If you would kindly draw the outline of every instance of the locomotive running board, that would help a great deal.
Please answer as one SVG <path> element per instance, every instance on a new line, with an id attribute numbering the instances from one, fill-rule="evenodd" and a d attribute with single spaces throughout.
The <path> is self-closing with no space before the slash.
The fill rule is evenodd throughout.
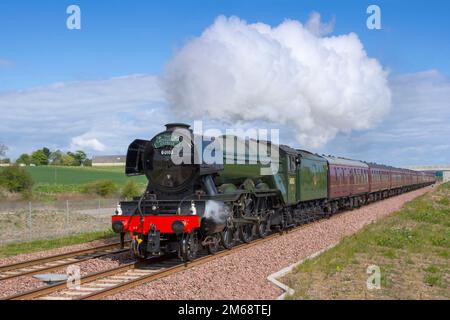
<path id="1" fill-rule="evenodd" d="M 262 219 L 258 217 L 242 217 L 240 218 L 234 218 L 233 221 L 234 222 L 238 223 L 251 224 L 253 223 L 266 221 L 266 219 Z"/>

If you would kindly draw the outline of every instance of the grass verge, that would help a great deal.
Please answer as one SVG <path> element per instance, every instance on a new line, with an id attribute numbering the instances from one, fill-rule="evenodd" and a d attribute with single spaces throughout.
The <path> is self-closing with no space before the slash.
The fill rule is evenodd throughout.
<path id="1" fill-rule="evenodd" d="M 0 258 L 3 258 L 20 254 L 52 249 L 61 247 L 66 246 L 89 242 L 91 241 L 110 238 L 116 234 L 111 230 L 104 230 L 106 231 L 101 231 L 85 233 L 64 237 L 46 240 L 36 240 L 28 242 L 14 243 L 4 245 L 0 246 Z"/>
<path id="2" fill-rule="evenodd" d="M 445 183 L 433 192 L 421 196 L 406 204 L 400 211 L 367 226 L 357 233 L 344 239 L 335 247 L 315 258 L 307 261 L 281 280 L 296 291 L 286 299 L 449 299 L 450 267 L 449 261 L 450 251 L 450 183 Z M 380 271 L 380 289 L 367 289 L 367 283 L 370 275 L 368 271 L 369 266 L 377 266 Z M 375 277 L 371 283 L 376 284 Z"/>

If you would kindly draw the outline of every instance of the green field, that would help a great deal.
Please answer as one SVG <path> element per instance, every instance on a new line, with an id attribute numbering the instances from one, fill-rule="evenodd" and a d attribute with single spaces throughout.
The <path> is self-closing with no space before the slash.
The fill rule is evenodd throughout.
<path id="1" fill-rule="evenodd" d="M 57 194 L 71 192 L 78 192 L 82 191 L 83 186 L 94 181 L 105 180 L 112 180 L 120 189 L 129 180 L 135 181 L 142 189 L 147 183 L 145 176 L 127 177 L 124 172 L 124 167 L 74 167 L 52 166 L 38 166 L 34 167 L 24 167 L 30 174 L 34 183 L 33 192 L 40 195 L 47 194 Z"/>
<path id="2" fill-rule="evenodd" d="M 133 179 L 139 183 L 145 183 L 146 179 L 142 176 L 129 178 L 125 175 L 123 167 L 104 167 L 100 168 L 96 167 L 70 167 L 48 166 L 39 166 L 35 167 L 26 167 L 26 170 L 31 174 L 32 178 L 36 185 L 41 184 L 73 185 L 80 185 L 99 180 L 111 180 L 117 184 L 120 185 L 124 184 L 128 179 Z"/>

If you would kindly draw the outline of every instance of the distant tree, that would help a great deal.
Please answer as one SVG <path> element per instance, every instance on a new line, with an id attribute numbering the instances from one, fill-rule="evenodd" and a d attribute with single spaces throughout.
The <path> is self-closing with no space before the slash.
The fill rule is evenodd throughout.
<path id="1" fill-rule="evenodd" d="M 50 149 L 46 147 L 45 146 L 42 150 L 47 157 L 48 158 L 50 157 L 51 153 Z"/>
<path id="2" fill-rule="evenodd" d="M 5 159 L 0 159 L 0 163 L 6 164 L 10 164 L 11 162 L 12 161 L 8 158 L 3 158 Z"/>
<path id="3" fill-rule="evenodd" d="M 16 164 L 22 164 L 29 165 L 31 163 L 31 159 L 30 155 L 23 153 L 25 154 L 20 155 L 18 159 L 16 160 Z"/>
<path id="4" fill-rule="evenodd" d="M 49 160 L 48 157 L 43 150 L 37 150 L 33 152 L 31 156 L 31 163 L 35 164 L 36 165 L 48 165 Z"/>
<path id="5" fill-rule="evenodd" d="M 87 156 L 85 152 L 81 150 L 77 150 L 75 153 L 69 152 L 67 154 L 75 159 L 74 165 L 77 166 L 81 166 L 87 158 Z"/>
<path id="6" fill-rule="evenodd" d="M 62 156 L 61 161 L 61 165 L 64 166 L 74 166 L 76 163 L 76 161 L 74 157 L 68 154 L 64 153 Z"/>
<path id="7" fill-rule="evenodd" d="M 52 165 L 62 165 L 62 162 L 63 152 L 59 150 L 57 150 L 53 152 L 49 155 L 49 163 Z"/>
<path id="8" fill-rule="evenodd" d="M 0 157 L 5 156 L 7 151 L 8 151 L 8 147 L 5 145 L 0 143 Z"/>

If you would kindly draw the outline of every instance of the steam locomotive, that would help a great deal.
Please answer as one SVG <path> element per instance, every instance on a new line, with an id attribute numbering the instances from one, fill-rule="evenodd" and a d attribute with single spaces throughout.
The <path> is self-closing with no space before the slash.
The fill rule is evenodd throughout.
<path id="1" fill-rule="evenodd" d="M 112 229 L 120 235 L 123 245 L 126 232 L 130 235 L 132 252 L 138 260 L 176 252 L 182 261 L 194 260 L 202 248 L 213 254 L 223 247 L 228 250 L 239 241 L 246 243 L 257 237 L 264 237 L 271 232 L 283 230 L 324 217 L 328 217 L 342 210 L 357 208 L 365 204 L 435 183 L 435 177 L 431 174 L 337 157 L 314 154 L 310 152 L 264 141 L 273 151 L 276 146 L 277 158 L 269 152 L 270 162 L 252 158 L 252 149 L 264 142 L 226 136 L 234 142 L 232 147 L 222 145 L 211 153 L 218 161 L 196 161 L 209 145 L 204 142 L 214 140 L 196 136 L 187 124 L 166 124 L 166 130 L 158 134 L 150 140 L 134 140 L 128 148 L 125 173 L 129 176 L 144 175 L 148 178 L 148 185 L 143 195 L 130 201 L 121 201 L 112 220 Z M 184 161 L 174 160 L 174 154 L 178 155 Z M 275 163 L 277 170 L 272 170 Z"/>

